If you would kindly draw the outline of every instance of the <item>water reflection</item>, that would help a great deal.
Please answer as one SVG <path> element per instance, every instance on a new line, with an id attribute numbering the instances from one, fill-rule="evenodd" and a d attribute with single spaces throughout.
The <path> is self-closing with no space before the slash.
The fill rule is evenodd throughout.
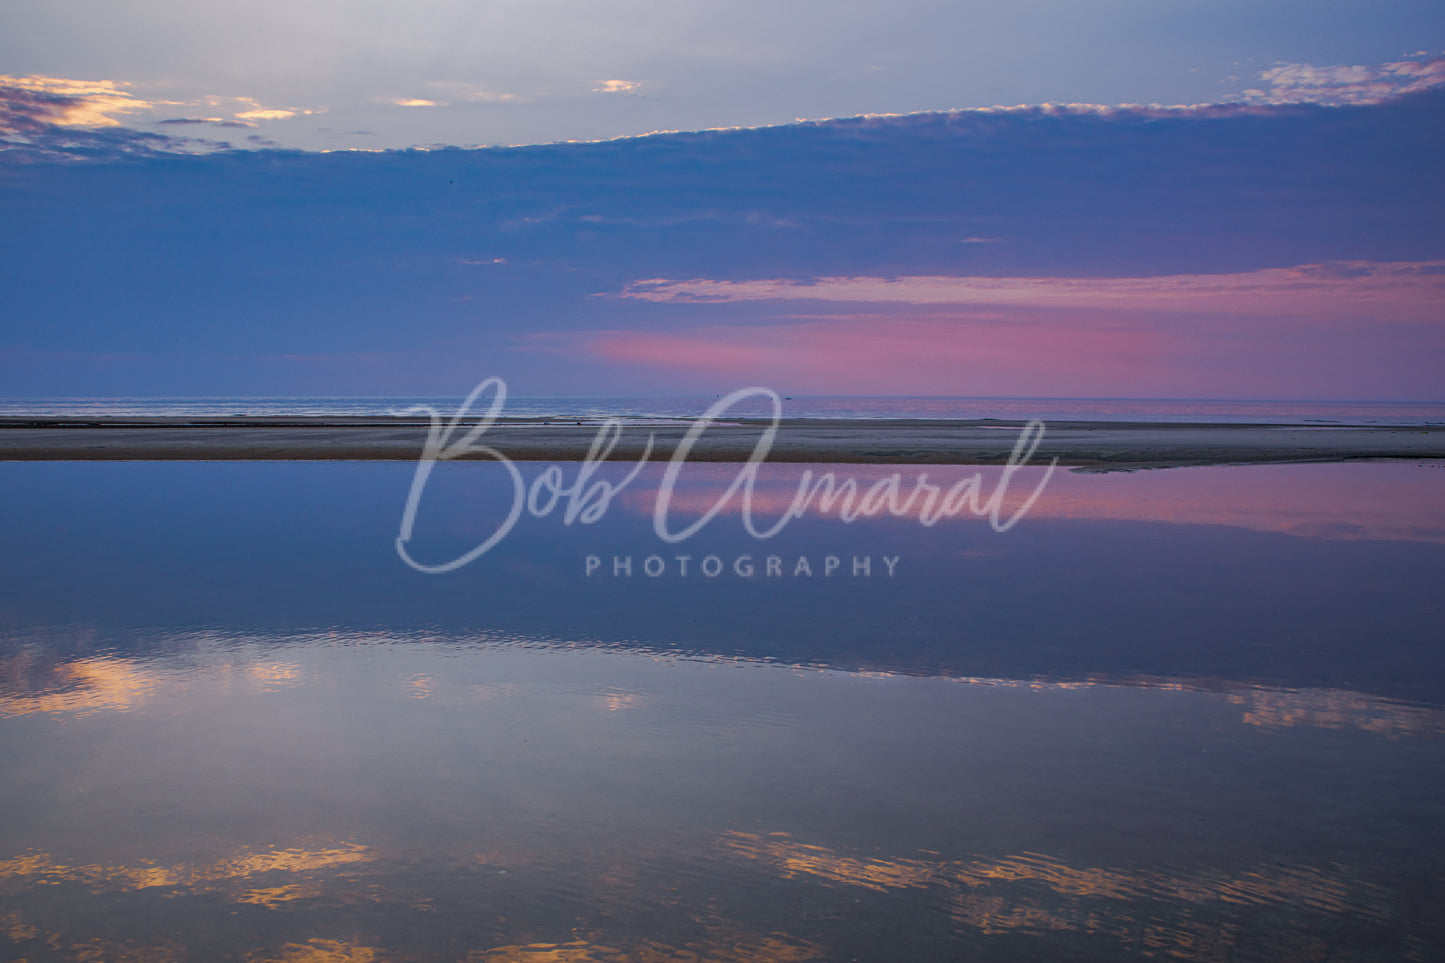
<path id="1" fill-rule="evenodd" d="M 422 576 L 398 562 L 392 546 L 412 469 L 396 464 L 9 464 L 0 467 L 10 498 L 0 505 L 6 565 L 0 628 L 66 658 L 152 651 L 159 642 L 214 628 L 288 635 L 334 632 L 349 639 L 416 634 L 526 636 L 566 644 L 645 645 L 669 651 L 901 673 L 1043 680 L 1222 679 L 1288 689 L 1337 689 L 1436 706 L 1445 705 L 1445 666 L 1434 651 L 1445 602 L 1435 589 L 1445 568 L 1434 532 L 1445 528 L 1440 469 L 1416 465 L 1260 466 L 1099 476 L 1057 474 L 1030 516 L 1002 535 L 977 518 L 948 519 L 929 529 L 907 519 L 798 519 L 766 544 L 749 538 L 735 516 L 723 515 L 683 546 L 664 545 L 641 510 L 656 471 L 593 526 L 527 517 L 501 545 L 474 563 L 445 576 Z M 498 466 L 472 463 L 439 471 L 420 519 L 416 552 L 444 560 L 472 545 L 505 516 L 508 492 Z M 733 467 L 691 467 L 678 503 L 701 508 Z M 649 556 L 694 555 L 692 575 L 646 576 Z M 799 466 L 768 466 L 759 500 L 795 485 Z M 718 579 L 699 575 L 698 562 L 711 554 L 729 562 Z M 766 575 L 766 554 L 789 560 L 787 579 Z M 751 556 L 755 575 L 739 577 L 730 562 Z M 871 575 L 852 575 L 854 556 L 872 558 Z M 613 576 L 614 558 L 631 558 L 632 576 Z M 792 576 L 798 558 L 812 559 L 813 576 Z M 589 556 L 606 561 L 592 577 L 585 574 Z M 940 468 L 939 482 L 973 471 Z M 884 557 L 899 558 L 896 576 L 886 575 Z M 837 573 L 824 574 L 829 555 L 841 560 Z"/>
<path id="2" fill-rule="evenodd" d="M 1246 475 L 1237 467 L 1202 467 L 1156 471 L 1101 473 L 1055 471 L 1028 509 L 1027 517 L 1035 519 L 1122 520 L 1181 525 L 1217 525 L 1312 538 L 1445 542 L 1445 513 L 1442 509 L 1443 468 L 1413 463 L 1343 463 L 1339 464 L 1250 466 Z M 944 488 L 977 474 L 984 499 L 999 486 L 1000 468 L 984 467 L 812 466 L 815 473 L 834 472 L 840 480 L 854 478 L 862 490 L 898 473 L 904 481 L 905 495 L 920 474 Z M 738 474 L 736 466 L 704 464 L 688 467 L 688 487 L 673 496 L 670 509 L 680 517 L 696 517 L 713 509 L 723 516 L 738 516 L 746 499 L 723 497 Z M 762 517 L 782 515 L 798 496 L 802 466 L 776 465 L 763 469 L 747 507 Z M 1025 468 L 1004 489 L 1004 518 L 1019 510 L 1041 481 L 1041 469 Z M 625 490 L 620 503 L 639 516 L 653 513 L 658 489 L 644 484 Z"/>
<path id="3" fill-rule="evenodd" d="M 926 529 L 901 519 L 839 526 L 803 518 L 777 542 L 779 553 L 901 552 L 909 567 L 893 581 L 588 580 L 584 554 L 659 550 L 633 510 L 583 530 L 531 526 L 479 566 L 440 579 L 416 575 L 388 552 L 405 475 L 393 466 L 2 466 L 27 509 L 7 508 L 0 644 L 0 955 L 29 960 L 519 960 L 604 961 L 1241 959 L 1434 959 L 1445 946 L 1434 914 L 1445 802 L 1445 699 L 1437 647 L 1443 548 L 1429 535 L 1442 510 L 1419 497 L 1433 468 L 1364 465 L 1329 475 L 1362 497 L 1356 512 L 1335 487 L 1304 526 L 1258 468 L 1203 475 L 1102 476 L 1070 480 L 1047 509 L 1002 537 L 976 524 Z M 431 535 L 467 522 L 470 494 L 438 504 Z M 697 552 L 758 550 L 721 525 Z M 1293 486 L 1332 485 L 1307 465 L 1274 472 Z M 687 491 L 703 507 L 707 479 Z"/>
<path id="4" fill-rule="evenodd" d="M 159 887 L 171 889 L 218 889 L 214 884 L 242 881 L 257 875 L 274 873 L 295 874 L 370 861 L 366 848 L 348 843 L 331 849 L 317 850 L 290 849 L 242 855 L 201 866 L 187 865 L 157 866 L 148 862 L 132 866 L 70 865 L 56 862 L 49 854 L 33 852 L 0 863 L 0 879 L 22 878 L 27 885 L 52 885 L 63 882 L 78 883 L 94 890 L 128 891 Z M 299 886 L 293 886 L 240 891 L 231 886 L 226 887 L 238 902 L 262 904 L 271 908 L 288 898 L 297 898 Z"/>
<path id="5" fill-rule="evenodd" d="M 1439 784 L 1438 713 L 1351 694 L 1202 688 L 1173 679 L 1132 684 L 933 678 L 689 657 L 614 647 L 563 647 L 543 641 L 220 637 L 172 640 L 169 657 L 64 663 L 7 692 L 7 706 L 21 706 L 0 733 L 15 778 L 3 789 L 0 879 L 16 953 L 50 945 L 59 958 L 183 959 L 525 959 L 670 960 L 823 959 L 872 950 L 873 958 L 926 958 L 984 941 L 985 958 L 1161 953 L 1177 959 L 1224 959 L 1240 947 L 1328 946 L 1349 930 L 1403 955 L 1439 935 L 1411 910 L 1413 890 L 1439 856 L 1419 836 L 1423 785 Z M 115 936 L 114 914 L 142 905 L 150 940 Z M 196 949 L 235 913 L 246 923 L 208 956 Z M 1261 706 L 1305 728 L 1279 728 L 1261 742 Z M 915 930 L 883 940 L 875 927 L 902 914 Z M 1044 942 L 1035 950 L 988 942 L 1003 936 Z"/>
<path id="6" fill-rule="evenodd" d="M 103 709 L 126 710 L 145 700 L 163 680 L 160 673 L 142 668 L 135 663 L 112 657 L 97 657 L 31 667 L 36 655 L 35 649 L 26 649 L 3 660 L 7 678 L 0 695 L 0 715 L 10 716 L 34 713 L 68 712 L 85 714 Z"/>
<path id="7" fill-rule="evenodd" d="M 818 845 L 800 844 L 777 832 L 768 836 L 734 832 L 724 844 L 743 858 L 761 861 L 785 878 L 810 877 L 881 892 L 896 889 L 938 890 L 956 926 L 988 936 L 1014 932 L 1055 938 L 1064 933 L 1098 935 L 1137 952 L 1162 951 L 1172 958 L 1196 960 L 1227 959 L 1254 939 L 1238 921 L 1259 914 L 1274 914 L 1290 921 L 1272 935 L 1272 949 L 1323 946 L 1304 919 L 1316 914 L 1361 919 L 1388 926 L 1396 919 L 1395 893 L 1339 872 L 1307 867 L 1263 866 L 1231 874 L 1213 872 L 1179 876 L 1147 871 L 1131 873 L 1093 867 L 1074 867 L 1040 854 L 1025 853 L 1000 859 L 951 862 L 923 859 L 850 858 Z M 1218 922 L 1211 926 L 1191 917 L 1195 906 L 1210 912 Z"/>
<path id="8" fill-rule="evenodd" d="M 45 713 L 88 715 L 102 711 L 127 711 L 143 705 L 163 688 L 170 696 L 198 683 L 226 692 L 237 690 L 261 693 L 305 683 L 310 673 L 297 662 L 268 659 L 207 664 L 204 670 L 178 667 L 172 659 L 125 659 L 110 655 L 37 665 L 41 652 L 33 643 L 0 658 L 0 717 Z M 1359 730 L 1392 738 L 1445 736 L 1445 710 L 1346 690 L 1277 688 L 1220 680 L 1146 677 L 1057 681 L 940 675 L 933 677 L 966 686 L 1028 690 L 1034 692 L 1121 688 L 1191 693 L 1239 707 L 1239 723 L 1268 730 L 1297 727 Z M 398 696 L 452 706 L 519 694 L 517 684 L 458 685 L 448 678 L 419 673 L 402 681 Z M 168 649 L 186 653 L 189 661 L 219 649 L 280 651 L 316 643 L 306 638 L 247 636 L 240 640 L 212 633 L 171 638 Z M 560 648 L 556 640 L 483 637 L 446 640 L 447 648 L 492 650 Z M 595 695 L 596 706 L 609 713 L 637 709 L 647 704 L 644 693 L 613 690 Z M 696 658 L 638 642 L 626 649 L 657 661 Z M 421 646 L 436 643 L 435 637 L 374 636 L 368 643 Z M 906 678 L 909 674 L 867 670 L 848 673 L 856 680 Z M 711 664 L 743 666 L 754 660 L 710 656 Z M 589 648 L 604 652 L 615 650 L 613 646 L 572 642 L 565 649 Z M 787 665 L 794 672 L 826 671 L 817 665 Z"/>

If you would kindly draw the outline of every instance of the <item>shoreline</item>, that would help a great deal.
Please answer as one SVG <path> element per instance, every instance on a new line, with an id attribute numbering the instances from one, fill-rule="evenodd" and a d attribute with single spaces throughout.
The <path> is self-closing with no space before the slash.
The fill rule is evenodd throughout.
<path id="1" fill-rule="evenodd" d="M 428 429 L 424 419 L 352 417 L 312 418 L 228 417 L 0 418 L 0 461 L 185 460 L 310 460 L 411 461 L 421 456 Z M 1090 470 L 1133 469 L 1208 465 L 1347 461 L 1383 459 L 1445 459 L 1445 426 L 1362 427 L 1273 424 L 1049 421 L 1029 464 L 1042 464 L 1057 456 L 1060 466 Z M 793 419 L 783 419 L 766 460 L 773 462 L 857 464 L 994 465 L 1006 463 L 1026 422 L 993 420 L 863 419 Z M 479 439 L 516 461 L 576 461 L 584 459 L 597 437 L 598 422 L 499 418 Z M 749 458 L 767 423 L 760 419 L 731 419 L 711 424 L 688 455 L 689 462 L 743 462 Z M 691 424 L 680 419 L 673 423 L 648 422 L 626 425 L 610 461 L 635 461 L 643 455 L 649 434 L 656 438 L 650 460 L 669 459 Z"/>

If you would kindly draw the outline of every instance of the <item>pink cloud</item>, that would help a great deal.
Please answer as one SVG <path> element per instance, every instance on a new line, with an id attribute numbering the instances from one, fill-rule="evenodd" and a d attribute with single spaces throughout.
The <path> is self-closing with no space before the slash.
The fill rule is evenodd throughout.
<path id="1" fill-rule="evenodd" d="M 768 383 L 786 392 L 881 394 L 1006 394 L 1015 392 L 1021 377 L 1065 395 L 1111 379 L 1133 377 L 1156 365 L 1162 341 L 1146 327 L 1109 322 L 1087 325 L 1025 319 L 1003 324 L 992 318 L 899 318 L 860 316 L 762 325 L 701 327 L 682 334 L 619 330 L 528 336 L 525 346 L 584 357 L 614 365 L 705 376 L 723 381 Z"/>
<path id="2" fill-rule="evenodd" d="M 1177 312 L 1328 319 L 1438 322 L 1445 318 L 1445 261 L 1389 262 L 1346 261 L 1226 274 L 1109 278 L 1011 277 L 827 277 L 804 281 L 780 279 L 734 281 L 656 279 L 636 282 L 621 293 L 621 297 L 658 302 L 713 302 L 775 300 L 814 300 L 859 303 L 880 302 L 918 305 L 1009 306 Z"/>
<path id="3" fill-rule="evenodd" d="M 1445 261 L 1402 263 L 1340 262 L 1233 274 L 1101 279 L 927 277 L 733 281 L 646 281 L 631 285 L 624 296 L 666 304 L 677 317 L 667 330 L 611 330 L 527 335 L 519 345 L 682 391 L 720 390 L 748 383 L 766 384 L 786 394 L 831 394 L 1066 397 L 1437 398 L 1445 339 Z M 692 324 L 697 302 L 733 302 L 728 323 Z M 779 313 L 780 306 L 815 312 L 824 304 L 828 313 Z"/>
<path id="4" fill-rule="evenodd" d="M 694 335 L 672 335 L 622 331 L 607 331 L 591 336 L 590 348 L 596 356 L 609 360 L 652 366 L 700 368 L 715 373 L 738 372 L 767 365 L 778 360 L 777 356 L 780 346 L 761 343 L 736 343 L 735 339 L 747 336 L 742 332 L 716 329 Z"/>

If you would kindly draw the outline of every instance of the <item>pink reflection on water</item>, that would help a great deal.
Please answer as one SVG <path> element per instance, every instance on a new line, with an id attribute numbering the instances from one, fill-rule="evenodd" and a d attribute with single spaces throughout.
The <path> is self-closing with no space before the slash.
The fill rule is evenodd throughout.
<path id="1" fill-rule="evenodd" d="M 1056 471 L 1024 519 L 1119 520 L 1216 525 L 1316 538 L 1445 542 L 1445 468 L 1427 463 L 1375 463 L 1204 467 L 1103 474 Z M 997 488 L 1003 469 L 987 466 L 768 465 L 762 467 L 749 504 L 754 515 L 778 517 L 792 506 L 803 471 L 833 472 L 839 482 L 856 478 L 860 491 L 893 475 L 901 476 L 905 497 L 919 476 L 944 489 L 977 474 L 984 500 Z M 699 464 L 686 467 L 683 482 L 673 493 L 669 512 L 679 517 L 698 517 L 716 506 L 743 466 L 724 464 Z M 658 477 L 649 473 L 618 497 L 620 508 L 638 514 L 651 514 L 656 498 Z M 1010 483 L 1003 503 L 1005 516 L 1017 509 L 1041 481 L 1043 467 L 1021 467 Z M 720 516 L 737 516 L 744 505 L 739 491 L 718 510 Z M 957 519 L 965 523 L 977 517 L 965 510 Z M 807 517 L 824 517 L 811 510 Z"/>

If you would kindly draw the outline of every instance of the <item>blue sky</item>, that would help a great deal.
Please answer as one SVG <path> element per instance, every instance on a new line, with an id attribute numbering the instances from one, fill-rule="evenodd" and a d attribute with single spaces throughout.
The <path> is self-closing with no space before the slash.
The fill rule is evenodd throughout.
<path id="1" fill-rule="evenodd" d="M 3 395 L 463 393 L 482 376 L 502 374 L 523 394 L 709 393 L 761 381 L 787 393 L 1443 399 L 1445 239 L 1438 161 L 1445 143 L 1445 36 L 1441 5 L 1336 3 L 876 4 L 429 3 L 407 8 L 367 3 L 8 3 L 0 15 L 0 363 Z M 471 144 L 534 145 L 469 151 Z"/>

